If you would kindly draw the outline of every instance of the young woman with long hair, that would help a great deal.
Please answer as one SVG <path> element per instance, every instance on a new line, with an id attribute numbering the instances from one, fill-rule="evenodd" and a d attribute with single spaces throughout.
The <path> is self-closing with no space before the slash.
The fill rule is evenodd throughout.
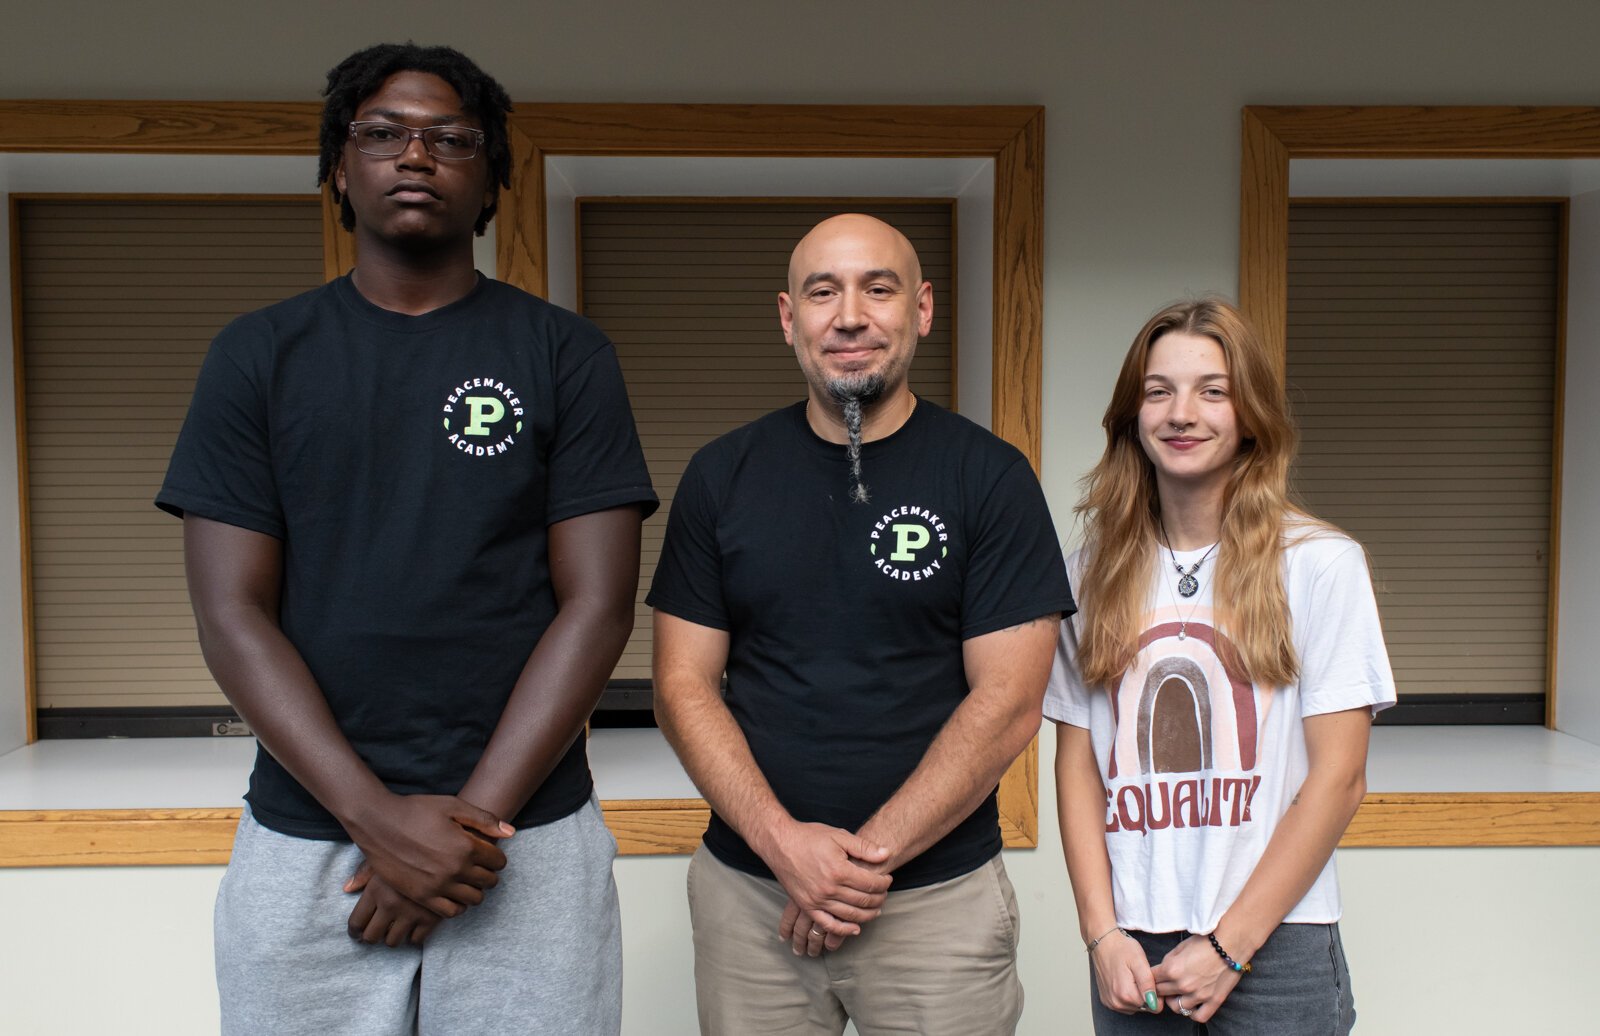
<path id="1" fill-rule="evenodd" d="M 1079 505 L 1085 544 L 1068 559 L 1081 610 L 1064 624 L 1044 713 L 1056 723 L 1058 805 L 1066 859 L 1091 967 L 1096 1034 L 1190 1032 L 1203 1022 L 1212 1035 L 1348 1033 L 1355 1015 L 1338 929 L 1340 904 L 1331 853 L 1363 797 L 1371 717 L 1395 698 L 1364 552 L 1358 543 L 1289 503 L 1286 479 L 1296 443 L 1279 365 L 1235 308 L 1214 298 L 1168 305 L 1145 324 L 1126 356 L 1102 424 L 1108 441 Z"/>

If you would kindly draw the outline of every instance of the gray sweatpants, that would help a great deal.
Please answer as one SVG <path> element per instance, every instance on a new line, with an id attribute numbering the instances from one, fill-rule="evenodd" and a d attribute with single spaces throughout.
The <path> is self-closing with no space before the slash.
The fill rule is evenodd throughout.
<path id="1" fill-rule="evenodd" d="M 619 906 L 611 868 L 617 847 L 593 799 L 573 815 L 499 841 L 509 861 L 483 903 L 439 924 L 422 947 L 362 944 L 347 935 L 346 922 L 359 897 L 341 889 L 363 858 L 354 844 L 294 838 L 264 828 L 245 808 L 215 909 L 215 951 L 224 1035 L 331 1034 L 354 1036 L 541 1033 L 610 1036 L 620 1032 L 622 967 Z"/>

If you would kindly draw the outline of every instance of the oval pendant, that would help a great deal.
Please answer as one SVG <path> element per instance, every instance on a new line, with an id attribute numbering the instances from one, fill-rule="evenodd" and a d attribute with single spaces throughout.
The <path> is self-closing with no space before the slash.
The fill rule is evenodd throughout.
<path id="1" fill-rule="evenodd" d="M 1178 640 L 1182 641 L 1186 639 L 1186 625 L 1180 626 L 1180 630 L 1178 636 Z"/>
<path id="2" fill-rule="evenodd" d="M 1192 597 L 1198 592 L 1199 586 L 1198 580 L 1191 574 L 1185 574 L 1178 582 L 1178 591 L 1180 595 L 1186 598 Z"/>

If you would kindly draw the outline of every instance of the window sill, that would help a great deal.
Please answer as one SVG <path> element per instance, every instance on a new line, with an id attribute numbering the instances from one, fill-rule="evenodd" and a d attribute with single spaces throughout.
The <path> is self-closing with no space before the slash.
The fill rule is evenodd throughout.
<path id="1" fill-rule="evenodd" d="M 252 738 L 43 741 L 0 756 L 0 867 L 226 863 L 254 746 Z M 1348 847 L 1600 845 L 1600 746 L 1539 727 L 1381 727 L 1374 730 L 1368 774 L 1369 791 L 1341 845 Z M 705 826 L 707 809 L 657 730 L 601 730 L 590 740 L 590 757 L 606 818 L 625 855 L 680 854 L 693 851 Z M 1033 845 L 1025 833 L 1007 824 L 1007 845 Z"/>

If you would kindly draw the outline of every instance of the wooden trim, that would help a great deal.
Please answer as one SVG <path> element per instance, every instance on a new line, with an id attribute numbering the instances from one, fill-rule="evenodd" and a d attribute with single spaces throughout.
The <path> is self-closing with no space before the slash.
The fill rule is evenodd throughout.
<path id="1" fill-rule="evenodd" d="M 236 154 L 252 155 L 315 154 L 319 151 L 320 102 L 208 102 L 92 100 L 0 100 L 0 152 L 33 153 Z"/>
<path id="2" fill-rule="evenodd" d="M 1366 797 L 1340 843 L 1341 848 L 1422 847 L 1600 846 L 1600 793 L 1372 793 Z M 167 865 L 226 865 L 240 809 L 207 809 L 0 811 L 0 867 Z M 710 812 L 701 799 L 615 800 L 602 803 L 604 815 L 623 855 L 688 855 L 697 849 Z M 1001 814 L 1007 848 L 1036 846 L 1037 830 L 1022 830 L 1015 815 Z"/>
<path id="3" fill-rule="evenodd" d="M 1243 114 L 1241 182 L 1241 231 L 1239 284 L 1239 308 L 1277 357 L 1279 376 L 1284 375 L 1286 362 L 1288 213 L 1289 203 L 1289 151 L 1249 106 Z"/>
<path id="4" fill-rule="evenodd" d="M 671 194 L 667 195 L 581 195 L 573 199 L 580 213 L 583 205 L 589 203 L 622 204 L 725 205 L 751 204 L 768 205 L 821 205 L 828 206 L 867 205 L 884 207 L 907 206 L 926 206 L 944 203 L 954 206 L 958 198 L 940 196 L 912 197 L 877 196 L 773 195 L 733 195 L 723 196 Z"/>
<path id="5" fill-rule="evenodd" d="M 1554 106 L 1247 106 L 1244 110 L 1275 143 L 1295 158 L 1595 158 L 1600 152 L 1600 107 Z"/>
<path id="6" fill-rule="evenodd" d="M 159 865 L 227 864 L 240 809 L 202 809 L 0 811 L 0 867 Z"/>
<path id="7" fill-rule="evenodd" d="M 8 216 L 15 430 L 16 445 L 21 623 L 25 738 L 28 745 L 37 740 L 37 677 L 34 644 L 34 609 L 32 579 L 31 512 L 29 470 L 26 429 L 26 390 L 23 339 L 23 322 L 20 224 L 20 197 L 12 193 L 8 198 Z"/>
<path id="8" fill-rule="evenodd" d="M 1368 794 L 1341 841 L 1341 847 L 1481 847 L 1506 846 L 1600 846 L 1600 793 L 1414 793 L 1410 794 Z"/>
<path id="9" fill-rule="evenodd" d="M 991 430 L 1023 452 L 1038 475 L 1042 452 L 1042 380 L 1044 109 L 1037 109 L 996 154 L 993 247 L 993 370 Z"/>
<path id="10" fill-rule="evenodd" d="M 663 799 L 659 800 L 612 800 L 602 802 L 603 815 L 618 843 L 620 855 L 691 855 L 699 846 L 710 816 L 709 806 L 702 799 Z"/>
<path id="11" fill-rule="evenodd" d="M 331 187 L 325 183 L 321 192 L 322 204 L 322 238 L 324 254 L 324 280 L 332 280 L 345 275 L 355 268 L 356 261 L 356 240 L 354 234 L 341 225 L 341 204 L 333 200 Z"/>
<path id="12" fill-rule="evenodd" d="M 544 155 L 520 119 L 513 116 L 508 123 L 508 134 L 512 157 L 511 186 L 500 190 L 496 219 L 497 277 L 543 298 L 548 294 L 548 270 L 546 254 L 547 224 Z"/>
<path id="13" fill-rule="evenodd" d="M 146 192 L 138 191 L 120 192 L 72 192 L 27 191 L 12 193 L 11 197 L 22 202 L 147 202 L 155 203 L 170 202 L 180 203 L 195 202 L 237 203 L 276 202 L 304 202 L 312 198 L 315 192 L 247 192 L 225 193 L 189 192 Z"/>
<path id="14" fill-rule="evenodd" d="M 1286 341 L 1289 159 L 1293 158 L 1600 158 L 1600 107 L 1354 107 L 1248 106 L 1243 109 L 1239 294 L 1241 308 L 1282 357 Z M 1565 403 L 1558 395 L 1553 490 L 1548 658 L 1547 725 L 1554 729 L 1554 663 L 1558 622 L 1556 603 L 1559 538 L 1561 415 Z M 1561 311 L 1558 317 L 1558 394 L 1565 374 L 1565 254 L 1566 220 L 1562 223 Z M 1566 800 L 1548 800 L 1560 823 L 1580 820 L 1589 807 Z"/>
<path id="15" fill-rule="evenodd" d="M 1456 206 L 1531 205 L 1564 203 L 1568 199 L 1564 196 L 1506 196 L 1448 196 L 1426 197 L 1391 196 L 1344 196 L 1338 197 L 1294 196 L 1288 200 L 1291 207 L 1300 205 L 1329 207 L 1344 206 L 1354 207 L 1391 205 L 1400 206 Z"/>
<path id="16" fill-rule="evenodd" d="M 497 232 L 498 277 L 542 297 L 548 289 L 547 223 L 544 160 L 553 155 L 784 157 L 991 157 L 995 162 L 993 308 L 993 431 L 1020 449 L 1038 473 L 1041 455 L 1042 283 L 1044 109 L 1033 106 L 913 106 L 521 104 L 510 118 L 514 187 L 502 193 Z M 1037 741 L 1009 769 L 1001 785 L 1000 808 L 1007 844 L 1037 845 Z M 628 828 L 636 815 L 619 818 L 619 842 L 654 844 L 662 817 L 636 832 Z M 686 815 L 682 823 L 703 829 L 701 822 Z"/>

